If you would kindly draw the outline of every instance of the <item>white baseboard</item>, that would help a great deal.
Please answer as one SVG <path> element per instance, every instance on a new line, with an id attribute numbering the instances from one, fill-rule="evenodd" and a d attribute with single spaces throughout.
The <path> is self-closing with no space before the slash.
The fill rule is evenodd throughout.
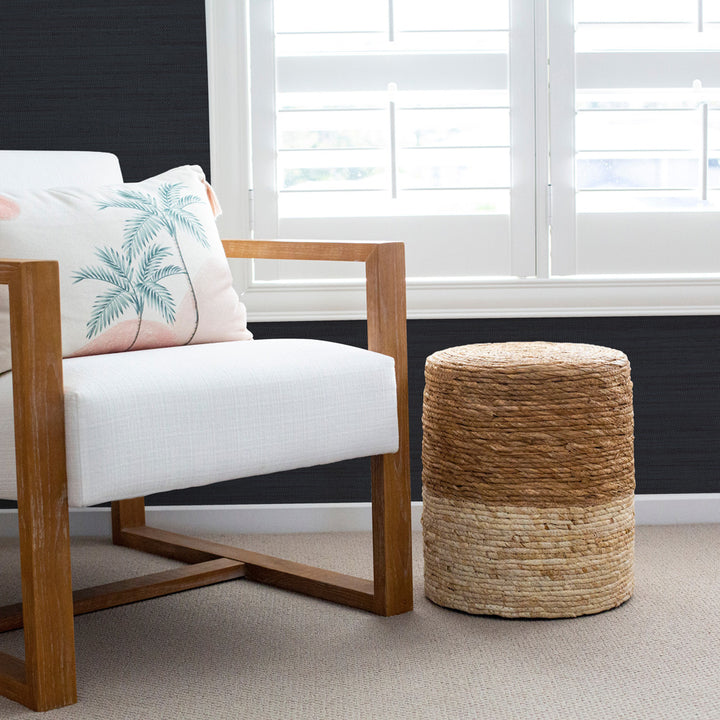
<path id="1" fill-rule="evenodd" d="M 635 501 L 636 523 L 642 525 L 664 525 L 687 524 L 720 523 L 720 493 L 698 493 L 694 494 L 653 494 L 637 495 Z"/>
<path id="2" fill-rule="evenodd" d="M 371 527 L 371 503 L 333 503 L 329 504 L 287 504 L 261 505 L 151 506 L 147 508 L 147 524 L 167 529 L 191 534 L 256 533 L 281 533 L 369 531 Z M 663 525 L 701 523 L 720 523 L 720 493 L 699 493 L 695 494 L 637 495 L 635 504 L 637 525 Z M 73 536 L 101 536 L 110 534 L 110 508 L 78 508 L 70 511 L 70 529 Z M 17 510 L 0 510 L 0 537 L 17 537 Z M 420 530 L 422 502 L 412 502 L 412 530 Z"/>

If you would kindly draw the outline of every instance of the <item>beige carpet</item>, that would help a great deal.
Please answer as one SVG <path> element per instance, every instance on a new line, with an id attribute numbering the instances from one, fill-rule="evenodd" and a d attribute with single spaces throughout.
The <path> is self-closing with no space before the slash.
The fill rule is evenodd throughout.
<path id="1" fill-rule="evenodd" d="M 720 718 L 720 525 L 637 528 L 636 595 L 615 611 L 572 620 L 530 621 L 475 617 L 437 607 L 423 597 L 421 537 L 415 537 L 416 609 L 412 614 L 385 619 L 240 580 L 77 618 L 79 705 L 38 715 L 0 697 L 0 719 L 42 717 L 48 720 L 183 719 L 306 719 L 552 720 Z M 370 537 L 365 534 L 258 536 L 223 539 L 303 561 L 317 560 L 332 568 L 369 576 Z M 173 566 L 171 562 L 111 546 L 107 540 L 90 539 L 73 542 L 76 586 L 105 582 L 131 574 Z M 16 544 L 3 539 L 0 543 L 0 603 L 19 598 Z M 0 635 L 0 651 L 21 653 L 21 633 Z"/>

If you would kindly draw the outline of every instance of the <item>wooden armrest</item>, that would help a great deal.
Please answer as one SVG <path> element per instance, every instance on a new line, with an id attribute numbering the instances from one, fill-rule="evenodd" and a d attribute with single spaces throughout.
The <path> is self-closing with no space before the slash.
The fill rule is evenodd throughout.
<path id="1" fill-rule="evenodd" d="M 366 287 L 368 338 L 368 349 L 392 356 L 395 360 L 399 379 L 407 373 L 406 320 L 406 296 L 404 244 L 400 242 L 310 241 L 304 240 L 234 240 L 222 240 L 228 258 L 280 259 L 342 261 L 364 262 L 366 267 Z"/>
<path id="2" fill-rule="evenodd" d="M 13 281 L 19 279 L 19 273 L 24 270 L 34 274 L 38 272 L 43 272 L 37 266 L 54 266 L 56 269 L 58 265 L 57 261 L 43 260 L 15 259 L 10 259 L 0 258 L 0 284 L 9 284 Z"/>
<path id="3" fill-rule="evenodd" d="M 44 260 L 0 259 L 0 284 L 8 285 L 9 293 L 10 332 L 14 375 L 29 378 L 31 373 L 44 372 L 61 360 L 60 302 L 58 262 Z"/>
<path id="4" fill-rule="evenodd" d="M 345 261 L 366 262 L 377 248 L 393 245 L 401 246 L 404 244 L 397 242 L 316 241 L 298 240 L 222 240 L 228 258 L 282 259 L 305 260 Z"/>

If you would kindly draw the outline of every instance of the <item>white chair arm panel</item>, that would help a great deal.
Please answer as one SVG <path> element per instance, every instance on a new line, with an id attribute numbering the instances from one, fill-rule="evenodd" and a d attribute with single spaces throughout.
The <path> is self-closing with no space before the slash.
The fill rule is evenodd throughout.
<path id="1" fill-rule="evenodd" d="M 112 153 L 72 151 L 20 151 L 0 150 L 0 190 L 10 190 L 41 189 L 64 186 L 83 187 L 91 188 L 96 186 L 123 182 L 118 158 Z"/>

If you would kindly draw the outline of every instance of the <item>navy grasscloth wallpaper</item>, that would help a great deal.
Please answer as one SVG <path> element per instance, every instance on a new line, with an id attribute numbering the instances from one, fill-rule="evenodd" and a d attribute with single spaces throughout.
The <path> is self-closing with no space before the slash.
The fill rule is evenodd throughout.
<path id="1" fill-rule="evenodd" d="M 138 180 L 181 164 L 197 163 L 209 171 L 208 107 L 204 10 L 204 0 L 122 1 L 103 3 L 80 0 L 5 0 L 0 17 L 0 56 L 3 78 L 0 88 L 0 146 L 4 149 L 66 149 L 111 151 L 119 156 L 126 180 Z M 637 492 L 645 493 L 720 492 L 720 316 L 684 317 L 568 318 L 530 319 L 418 320 L 408 322 L 411 445 L 414 500 L 420 498 L 421 413 L 424 359 L 435 350 L 464 343 L 538 339 L 603 344 L 621 349 L 630 357 L 635 391 Z M 192 504 L 356 501 L 369 500 L 368 461 L 364 459 L 290 473 L 282 473 L 153 496 L 148 504 Z M 363 345 L 364 322 L 251 323 L 255 337 L 311 337 Z"/>
<path id="2" fill-rule="evenodd" d="M 126 181 L 137 181 L 181 164 L 197 164 L 209 169 L 209 140 L 204 0 L 113 0 L 109 2 L 86 0 L 3 0 L 0 12 L 0 146 L 4 149 L 49 149 L 109 151 L 118 154 Z"/>

